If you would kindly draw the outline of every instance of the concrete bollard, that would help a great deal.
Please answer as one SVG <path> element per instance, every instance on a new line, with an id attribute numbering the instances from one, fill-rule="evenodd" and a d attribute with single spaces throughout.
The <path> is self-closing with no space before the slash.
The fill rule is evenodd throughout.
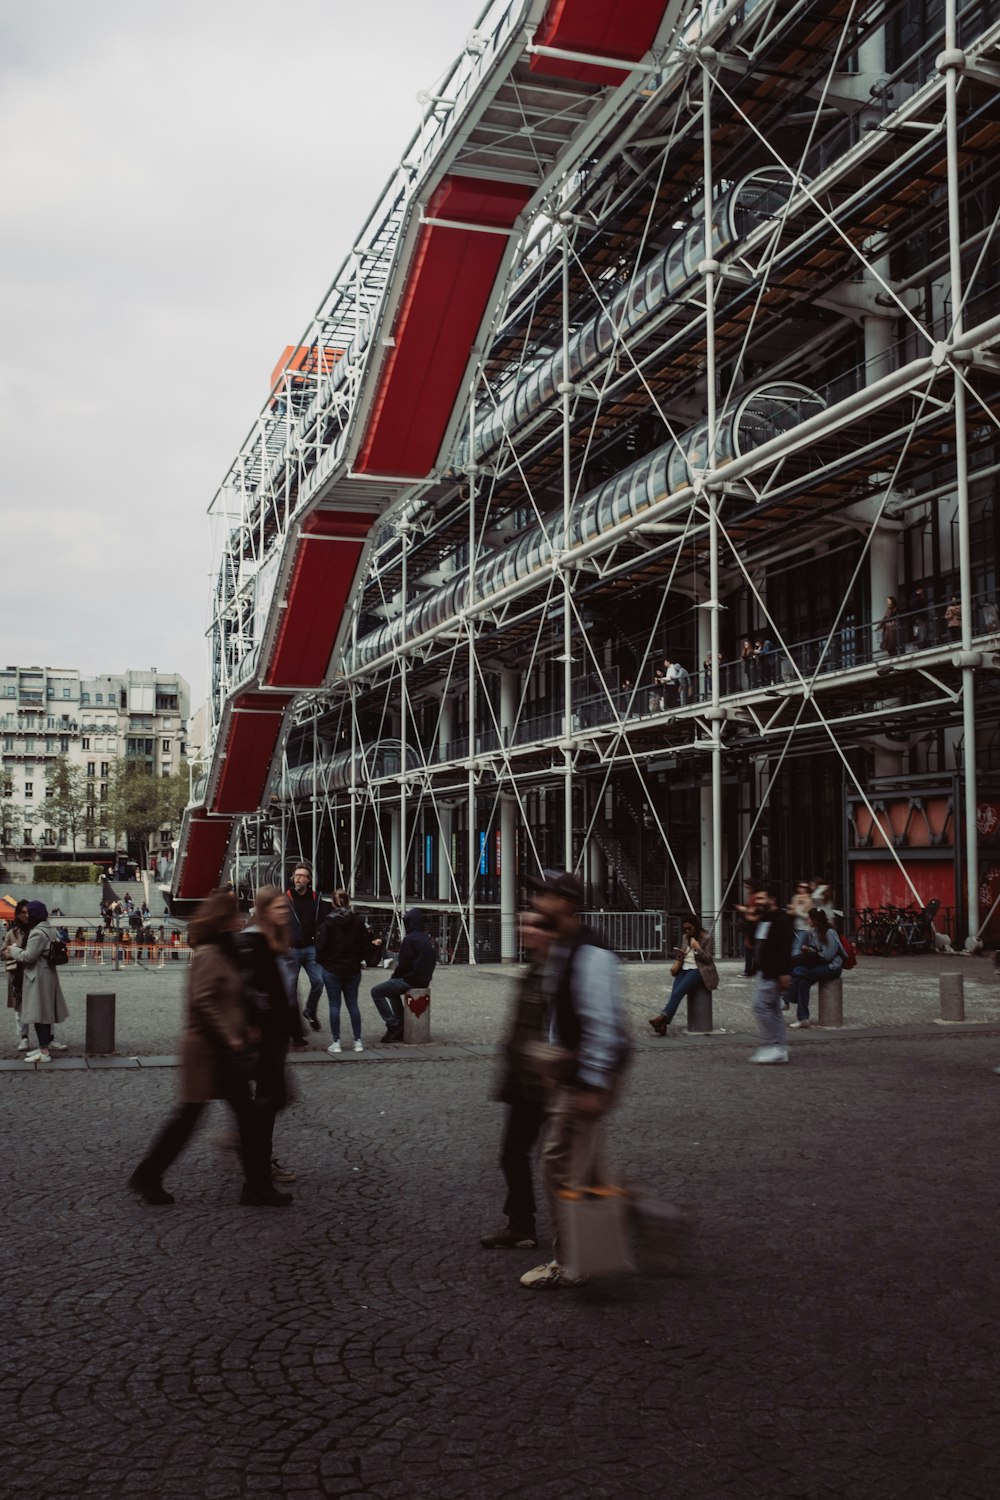
<path id="1" fill-rule="evenodd" d="M 839 976 L 818 983 L 818 1026 L 832 1029 L 843 1028 L 843 981 Z"/>
<path id="2" fill-rule="evenodd" d="M 115 1052 L 115 1015 L 116 997 L 114 993 L 104 993 L 92 994 L 88 993 L 86 997 L 86 1021 L 85 1054 L 90 1055 L 107 1055 Z"/>
<path id="3" fill-rule="evenodd" d="M 430 1010 L 431 992 L 428 987 L 411 989 L 403 995 L 403 1040 L 405 1045 L 417 1045 L 430 1043 Z"/>
<path id="4" fill-rule="evenodd" d="M 964 995 L 964 976 L 960 973 L 953 974 L 940 974 L 939 979 L 939 988 L 941 1020 L 947 1022 L 965 1022 Z"/>
<path id="5" fill-rule="evenodd" d="M 687 996 L 687 1034 L 710 1034 L 713 1030 L 713 1012 L 712 993 L 702 984 Z"/>

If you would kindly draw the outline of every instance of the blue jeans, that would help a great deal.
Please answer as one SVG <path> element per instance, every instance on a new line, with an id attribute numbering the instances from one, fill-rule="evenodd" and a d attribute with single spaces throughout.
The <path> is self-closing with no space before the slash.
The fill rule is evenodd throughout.
<path id="1" fill-rule="evenodd" d="M 311 985 L 303 1013 L 315 1019 L 319 999 L 324 987 L 325 972 L 317 962 L 315 945 L 301 947 L 292 947 L 284 957 L 289 972 L 292 997 L 297 1001 L 298 979 L 301 967 L 305 969 Z"/>
<path id="2" fill-rule="evenodd" d="M 809 1019 L 809 992 L 811 985 L 838 976 L 841 970 L 830 965 L 797 965 L 792 970 L 792 983 L 790 991 L 790 998 L 796 1005 L 796 1018 L 800 1021 Z"/>
<path id="3" fill-rule="evenodd" d="M 671 993 L 667 1004 L 663 1009 L 662 1013 L 668 1025 L 672 1021 L 683 999 L 701 986 L 702 982 L 700 971 L 696 968 L 683 970 L 674 977 Z"/>
<path id="4" fill-rule="evenodd" d="M 340 1022 L 341 1000 L 345 1003 L 351 1021 L 354 1039 L 361 1040 L 362 1026 L 358 998 L 361 976 L 360 970 L 355 974 L 345 978 L 338 977 L 324 970 L 326 992 L 329 1003 L 330 1028 L 333 1040 L 338 1041 L 340 1037 Z"/>
<path id="5" fill-rule="evenodd" d="M 757 1023 L 762 1045 L 784 1047 L 786 1043 L 786 1033 L 778 980 L 768 979 L 759 973 L 755 977 L 751 1004 Z"/>
<path id="6" fill-rule="evenodd" d="M 388 1027 L 403 1027 L 403 1008 L 402 997 L 412 986 L 408 981 L 397 978 L 390 978 L 372 988 L 371 997 L 382 1019 Z"/>

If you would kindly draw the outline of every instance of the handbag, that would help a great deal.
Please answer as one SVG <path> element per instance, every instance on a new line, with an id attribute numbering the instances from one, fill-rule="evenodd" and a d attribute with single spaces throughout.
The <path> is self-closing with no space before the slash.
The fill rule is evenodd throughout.
<path id="1" fill-rule="evenodd" d="M 618 1186 L 602 1185 L 579 1189 L 564 1189 L 557 1195 L 556 1206 L 559 1228 L 560 1259 L 569 1278 L 582 1278 L 636 1271 L 628 1241 L 629 1196 Z"/>

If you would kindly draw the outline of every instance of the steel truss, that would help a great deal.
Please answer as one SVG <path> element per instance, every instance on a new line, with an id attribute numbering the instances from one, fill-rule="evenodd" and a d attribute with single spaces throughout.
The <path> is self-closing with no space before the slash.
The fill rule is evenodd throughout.
<path id="1" fill-rule="evenodd" d="M 759 870 L 772 807 L 794 767 L 821 755 L 875 818 L 873 782 L 950 766 L 962 772 L 966 915 L 970 935 L 980 929 L 977 813 L 991 766 L 978 766 L 1000 722 L 993 496 L 999 465 L 1000 318 L 993 313 L 1000 270 L 1000 5 L 946 3 L 943 30 L 903 31 L 896 4 L 802 3 L 694 7 L 651 74 L 644 106 L 539 207 L 469 381 L 463 420 L 451 426 L 452 467 L 399 491 L 384 518 L 334 671 L 323 692 L 295 700 L 271 808 L 281 862 L 305 855 L 362 901 L 398 913 L 415 898 L 448 920 L 457 952 L 513 958 L 519 882 L 552 862 L 580 871 L 599 903 L 689 905 L 717 922 L 749 868 Z M 874 626 L 904 579 L 929 579 L 934 558 L 959 602 L 955 639 L 916 638 L 897 654 L 880 650 Z M 797 569 L 840 569 L 823 628 L 805 643 L 791 631 L 783 599 Z M 649 664 L 665 642 L 678 642 L 698 683 L 689 701 L 649 703 Z M 237 608 L 239 567 L 217 592 L 216 639 L 236 638 L 227 660 L 247 662 L 261 627 Z M 732 620 L 741 611 L 773 640 L 781 672 L 753 683 L 741 675 Z M 750 174 L 773 185 L 767 204 L 720 234 L 720 207 Z M 267 562 L 259 469 L 231 526 Z M 920 905 L 925 895 L 890 842 L 888 852 Z M 651 291 L 655 257 L 662 257 L 665 293 Z M 627 846 L 624 827 L 639 830 L 640 852 Z M 624 649 L 639 666 L 627 684 Z M 658 859 L 665 879 L 642 877 Z M 251 875 L 273 874 L 261 856 Z"/>

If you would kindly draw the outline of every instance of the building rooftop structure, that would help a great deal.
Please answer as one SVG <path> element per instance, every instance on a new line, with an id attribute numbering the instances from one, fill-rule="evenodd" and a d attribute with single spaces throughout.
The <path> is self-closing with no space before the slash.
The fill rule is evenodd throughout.
<path id="1" fill-rule="evenodd" d="M 751 874 L 783 887 L 805 873 L 835 880 L 846 908 L 939 901 L 970 935 L 983 931 L 1000 884 L 990 807 L 1000 828 L 996 483 L 998 200 L 994 162 L 1000 127 L 1000 4 L 845 3 L 584 6 L 490 7 L 389 195 L 369 224 L 359 264 L 382 267 L 362 298 L 341 280 L 299 346 L 344 349 L 337 361 L 299 361 L 277 387 L 219 494 L 244 520 L 223 535 L 214 627 L 216 757 L 191 820 L 193 859 L 178 864 L 178 895 L 190 894 L 233 852 L 261 865 L 263 822 L 277 831 L 278 860 L 305 855 L 368 902 L 397 911 L 415 897 L 438 911 L 452 952 L 512 956 L 519 881 L 547 864 L 578 869 L 596 907 L 635 913 L 696 908 L 715 920 Z M 446 246 L 457 278 L 468 257 L 481 263 L 473 313 L 435 301 L 433 251 Z M 404 409 L 428 384 L 435 393 L 418 443 Z M 481 189 L 482 181 L 523 185 L 521 205 Z"/>

